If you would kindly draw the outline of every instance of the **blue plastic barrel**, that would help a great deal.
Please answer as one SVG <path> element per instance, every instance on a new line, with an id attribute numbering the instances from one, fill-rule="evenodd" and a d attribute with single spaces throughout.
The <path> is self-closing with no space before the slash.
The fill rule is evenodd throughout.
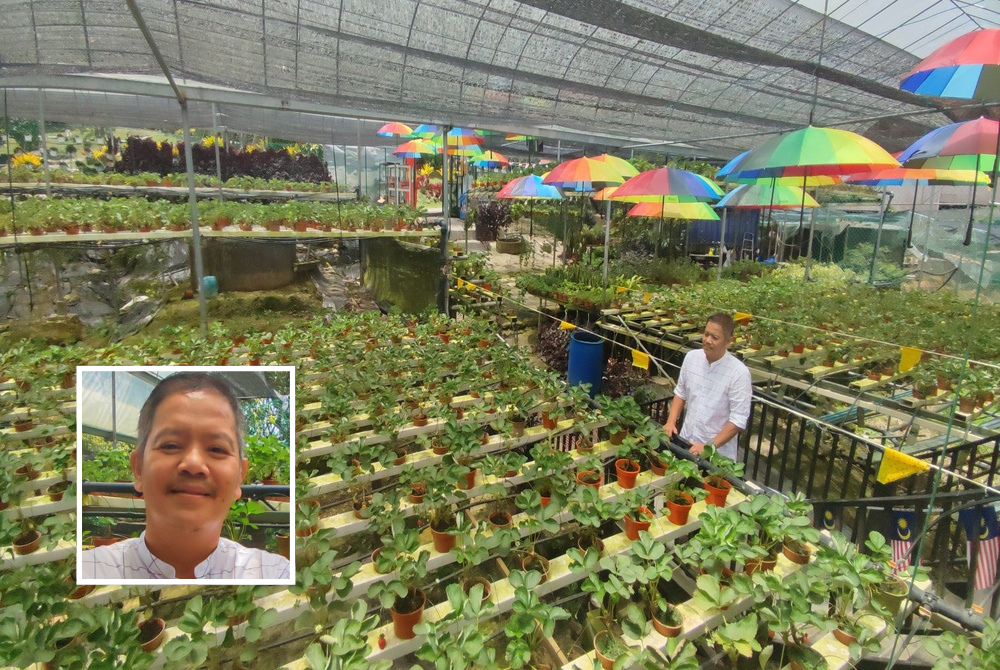
<path id="1" fill-rule="evenodd" d="M 590 396 L 592 397 L 599 392 L 604 368 L 603 339 L 592 333 L 576 330 L 571 333 L 569 346 L 568 369 L 568 380 L 571 385 L 590 383 Z"/>
<path id="2" fill-rule="evenodd" d="M 215 276 L 209 275 L 202 278 L 202 288 L 205 298 L 211 298 L 217 295 L 219 291 L 218 282 Z"/>

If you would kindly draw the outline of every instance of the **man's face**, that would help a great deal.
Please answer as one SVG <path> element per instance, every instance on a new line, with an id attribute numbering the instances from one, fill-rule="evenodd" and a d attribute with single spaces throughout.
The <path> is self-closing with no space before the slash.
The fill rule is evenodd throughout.
<path id="1" fill-rule="evenodd" d="M 235 417 L 229 404 L 224 397 L 213 391 L 196 390 L 192 392 L 173 394 L 164 399 L 156 409 L 143 455 L 133 450 L 130 459 L 135 479 L 135 488 L 142 493 L 146 504 L 147 523 L 182 531 L 221 529 L 224 520 L 233 502 L 241 496 L 241 483 L 247 472 L 247 460 L 240 459 Z"/>
<path id="2" fill-rule="evenodd" d="M 706 324 L 703 336 L 703 349 L 709 362 L 714 362 L 722 357 L 725 353 L 733 338 L 726 338 L 722 328 L 718 323 L 710 322 Z"/>

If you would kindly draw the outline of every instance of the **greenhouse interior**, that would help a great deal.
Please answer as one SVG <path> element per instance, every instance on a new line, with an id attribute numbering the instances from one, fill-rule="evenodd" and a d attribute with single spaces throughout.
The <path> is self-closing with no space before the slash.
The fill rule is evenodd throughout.
<path id="1" fill-rule="evenodd" d="M 0 250 L 0 668 L 490 669 L 1000 669 L 1000 482 L 1000 232 L 994 230 L 1000 140 L 1000 5 L 962 0 L 610 0 L 126 1 L 78 2 L 0 1 L 0 85 L 2 89 Z"/>

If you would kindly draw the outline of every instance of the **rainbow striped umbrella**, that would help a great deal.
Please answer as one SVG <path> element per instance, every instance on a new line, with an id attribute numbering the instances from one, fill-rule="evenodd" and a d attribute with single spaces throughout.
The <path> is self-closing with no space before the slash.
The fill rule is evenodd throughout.
<path id="1" fill-rule="evenodd" d="M 544 183 L 580 191 L 589 190 L 599 190 L 606 187 L 622 184 L 625 180 L 610 164 L 590 158 L 583 157 L 567 161 L 557 166 L 544 177 Z"/>
<path id="2" fill-rule="evenodd" d="M 759 184 L 744 184 L 737 187 L 716 204 L 715 208 L 756 209 L 793 209 L 818 207 L 819 203 L 801 189 L 793 186 L 772 185 L 768 183 Z"/>
<path id="3" fill-rule="evenodd" d="M 611 197 L 612 200 L 631 202 L 685 202 L 718 200 L 725 194 L 718 186 L 706 178 L 691 172 L 676 168 L 665 167 L 640 173 L 624 182 Z"/>
<path id="4" fill-rule="evenodd" d="M 471 162 L 475 165 L 479 167 L 494 168 L 505 167 L 509 165 L 509 160 L 500 154 L 492 151 L 485 151 L 479 155 Z"/>
<path id="5" fill-rule="evenodd" d="M 908 185 L 915 182 L 919 185 L 934 185 L 977 184 L 988 185 L 990 181 L 989 177 L 984 171 L 968 170 L 955 170 L 931 168 L 921 168 L 901 167 L 867 173 L 860 173 L 852 175 L 845 179 L 846 184 L 873 186 L 897 186 Z"/>
<path id="6" fill-rule="evenodd" d="M 481 145 L 484 141 L 484 137 L 476 130 L 460 128 L 452 128 L 447 134 L 449 146 L 456 146 Z"/>
<path id="7" fill-rule="evenodd" d="M 760 176 L 760 171 L 739 171 L 740 162 L 751 152 L 747 150 L 738 155 L 730 161 L 716 173 L 715 178 L 730 183 L 750 184 L 761 183 L 770 183 L 774 185 L 805 187 L 832 185 L 840 182 L 841 178 L 836 175 L 815 175 L 806 177 L 804 185 L 802 177 L 772 177 Z M 737 174 L 733 175 L 734 169 Z"/>
<path id="8" fill-rule="evenodd" d="M 410 137 L 414 132 L 412 128 L 405 124 L 397 122 L 390 122 L 385 124 L 377 131 L 377 135 L 385 137 Z"/>
<path id="9" fill-rule="evenodd" d="M 593 159 L 610 164 L 622 177 L 628 178 L 636 176 L 639 172 L 631 163 L 619 157 L 607 154 L 603 154 Z"/>
<path id="10" fill-rule="evenodd" d="M 438 126 L 433 124 L 420 124 L 411 132 L 411 137 L 424 139 L 428 139 L 440 134 L 442 129 Z"/>
<path id="11" fill-rule="evenodd" d="M 541 177 L 533 174 L 511 180 L 497 194 L 497 198 L 524 199 L 532 200 L 541 199 L 562 199 L 562 195 L 558 188 L 543 183 Z"/>
<path id="12" fill-rule="evenodd" d="M 421 140 L 410 140 L 393 150 L 394 155 L 400 156 L 406 158 L 419 158 L 424 155 L 432 155 L 437 153 L 435 148 L 430 144 Z"/>
<path id="13" fill-rule="evenodd" d="M 819 175 L 842 175 L 896 167 L 900 163 L 881 147 L 867 138 L 846 130 L 808 126 L 802 129 L 773 138 L 745 155 L 728 173 L 735 177 L 752 175 L 758 177 L 803 177 Z"/>
<path id="14" fill-rule="evenodd" d="M 529 135 L 517 134 L 507 134 L 504 141 L 526 141 L 534 138 Z"/>
<path id="15" fill-rule="evenodd" d="M 1000 101 L 1000 29 L 990 28 L 969 32 L 947 43 L 930 54 L 902 78 L 901 89 L 918 94 L 940 97 Z"/>
<path id="16" fill-rule="evenodd" d="M 668 202 L 664 203 L 652 202 L 640 202 L 631 207 L 627 212 L 628 216 L 645 217 L 672 218 L 694 220 L 719 220 L 718 216 L 709 203 L 701 202 Z"/>

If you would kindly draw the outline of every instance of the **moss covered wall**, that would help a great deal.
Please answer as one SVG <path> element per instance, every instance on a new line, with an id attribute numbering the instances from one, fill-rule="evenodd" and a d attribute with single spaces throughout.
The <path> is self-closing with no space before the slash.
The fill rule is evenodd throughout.
<path id="1" fill-rule="evenodd" d="M 364 284 L 382 308 L 395 308 L 405 313 L 415 314 L 430 309 L 436 309 L 441 267 L 440 251 L 437 247 L 429 248 L 385 238 L 362 240 L 361 251 Z"/>

